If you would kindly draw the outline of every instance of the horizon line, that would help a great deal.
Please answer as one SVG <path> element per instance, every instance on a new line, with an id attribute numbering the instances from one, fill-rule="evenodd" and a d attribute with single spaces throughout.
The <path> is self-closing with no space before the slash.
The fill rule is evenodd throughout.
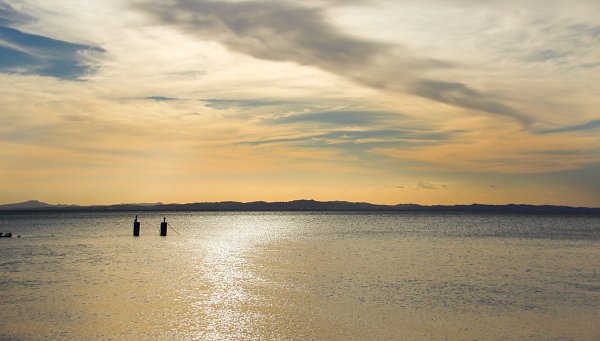
<path id="1" fill-rule="evenodd" d="M 538 204 L 516 203 L 515 202 L 499 204 L 493 204 L 473 202 L 474 203 L 448 204 L 429 204 L 407 203 L 386 204 L 374 203 L 363 201 L 332 200 L 296 199 L 285 201 L 267 201 L 263 200 L 245 201 L 226 200 L 222 201 L 200 201 L 181 203 L 143 202 L 138 202 L 103 204 L 53 204 L 34 199 L 25 201 L 13 203 L 0 204 L 0 208 L 7 206 L 15 206 L 29 204 L 38 204 L 43 206 L 35 207 L 29 207 L 34 209 L 47 208 L 96 208 L 120 206 L 134 206 L 150 208 L 160 206 L 175 206 L 213 204 L 243 204 L 243 205 L 260 203 L 269 205 L 274 204 L 280 204 L 304 202 L 310 202 L 320 204 L 333 204 L 331 203 L 362 205 L 366 205 L 392 208 L 400 206 L 416 206 L 425 208 L 440 207 L 460 207 L 477 206 L 500 207 L 522 206 L 533 207 L 554 207 L 580 209 L 600 209 L 600 207 L 577 206 L 554 204 Z"/>

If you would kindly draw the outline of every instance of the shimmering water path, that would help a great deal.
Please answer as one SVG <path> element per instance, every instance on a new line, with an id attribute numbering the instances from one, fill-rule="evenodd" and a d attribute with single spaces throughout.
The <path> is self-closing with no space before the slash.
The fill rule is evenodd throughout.
<path id="1" fill-rule="evenodd" d="M 54 339 L 179 339 L 183 340 L 382 339 L 464 340 L 469 339 L 600 340 L 600 216 L 556 216 L 422 213 L 383 214 L 353 213 L 156 213 L 118 212 L 102 213 L 0 214 L 0 229 L 24 237 L 0 240 L 0 339 L 31 340 Z M 157 235 L 163 215 L 174 229 L 164 238 Z M 132 220 L 137 213 L 141 222 L 141 237 L 132 238 Z"/>

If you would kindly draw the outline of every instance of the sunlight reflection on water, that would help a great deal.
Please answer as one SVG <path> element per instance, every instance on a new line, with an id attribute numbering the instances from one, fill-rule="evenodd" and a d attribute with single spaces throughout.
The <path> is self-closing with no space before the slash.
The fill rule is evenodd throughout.
<path id="1" fill-rule="evenodd" d="M 96 339 L 121 338 L 226 340 L 231 339 L 381 339 L 402 337 L 408 339 L 597 339 L 600 299 L 600 230 L 598 217 L 522 216 L 427 214 L 235 213 L 164 213 L 171 227 L 167 238 L 158 237 L 158 224 L 164 215 L 156 213 L 141 214 L 141 238 L 131 238 L 132 213 L 79 213 L 0 216 L 0 222 L 24 238 L 3 241 L 0 250 L 1 289 L 0 339 Z"/>
<path id="2" fill-rule="evenodd" d="M 238 215 L 234 217 L 229 217 L 228 225 L 223 225 L 221 219 L 206 219 L 200 223 L 212 232 L 208 237 L 199 241 L 204 247 L 203 259 L 194 261 L 194 267 L 202 285 L 210 287 L 210 292 L 197 298 L 192 304 L 195 308 L 204 311 L 204 317 L 206 325 L 202 332 L 204 337 L 211 339 L 250 338 L 253 334 L 253 326 L 260 324 L 261 317 L 246 308 L 264 303 L 264 298 L 248 293 L 247 286 L 262 282 L 260 276 L 251 270 L 248 260 L 248 256 L 254 253 L 254 248 L 279 238 L 288 230 L 271 217 L 255 215 Z"/>

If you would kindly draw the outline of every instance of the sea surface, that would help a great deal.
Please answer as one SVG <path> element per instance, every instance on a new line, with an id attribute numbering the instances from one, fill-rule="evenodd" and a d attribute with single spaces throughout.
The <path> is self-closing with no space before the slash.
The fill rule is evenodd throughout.
<path id="1" fill-rule="evenodd" d="M 437 213 L 327 213 L 140 212 L 76 213 L 4 213 L 0 213 L 0 231 L 13 233 L 13 238 L 0 239 L 0 340 L 8 340 L 314 340 L 600 340 L 600 216 Z M 132 237 L 132 223 L 136 213 L 141 223 L 141 237 Z M 168 237 L 159 237 L 159 226 L 164 216 L 169 224 Z"/>

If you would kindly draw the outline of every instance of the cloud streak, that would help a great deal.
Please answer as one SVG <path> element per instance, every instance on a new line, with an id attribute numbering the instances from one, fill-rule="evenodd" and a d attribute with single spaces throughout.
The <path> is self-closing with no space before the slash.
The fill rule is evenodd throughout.
<path id="1" fill-rule="evenodd" d="M 494 99 L 490 95 L 485 95 L 461 83 L 445 82 L 426 80 L 423 80 L 412 83 L 411 87 L 413 93 L 440 102 L 465 108 L 482 111 L 501 116 L 509 117 L 521 123 L 525 126 L 529 126 L 532 122 L 530 118 L 521 112 Z"/>
<path id="2" fill-rule="evenodd" d="M 25 23 L 29 22 L 33 20 L 29 15 L 24 14 L 17 11 L 10 5 L 3 1 L 0 1 L 0 26 L 9 26 L 17 24 Z"/>
<path id="3" fill-rule="evenodd" d="M 178 100 L 178 98 L 161 96 L 149 96 L 144 98 L 147 99 L 161 102 L 162 101 L 174 101 Z"/>
<path id="4" fill-rule="evenodd" d="M 229 99 L 211 98 L 202 100 L 207 107 L 219 110 L 234 108 L 245 108 L 243 109 L 260 107 L 283 106 L 296 105 L 305 103 L 297 101 L 276 100 L 270 99 Z"/>
<path id="5" fill-rule="evenodd" d="M 401 91 L 454 106 L 512 118 L 527 127 L 532 121 L 524 114 L 484 93 L 471 88 L 464 84 L 421 79 L 423 74 L 430 70 L 450 67 L 449 63 L 427 58 L 416 58 L 403 48 L 352 36 L 342 31 L 329 23 L 322 9 L 317 7 L 303 7 L 287 2 L 244 1 L 240 2 L 221 2 L 210 0 L 175 0 L 168 2 L 147 2 L 137 8 L 151 15 L 156 23 L 175 27 L 202 40 L 218 41 L 232 50 L 263 60 L 292 62 L 321 69 L 373 88 Z"/>
<path id="6" fill-rule="evenodd" d="M 547 134 L 562 133 L 573 132 L 586 131 L 591 130 L 600 129 L 600 119 L 598 120 L 594 120 L 581 124 L 568 126 L 552 129 L 538 130 L 537 133 L 540 134 Z"/>
<path id="7" fill-rule="evenodd" d="M 282 2 L 265 2 L 253 1 L 231 2 L 176 0 L 171 2 L 157 2 L 142 8 L 163 23 L 176 26 L 203 39 L 218 40 L 231 49 L 257 58 L 278 61 L 291 61 L 306 65 L 315 65 L 328 70 L 369 63 L 380 54 L 388 50 L 386 45 L 352 37 L 341 32 L 329 24 L 318 9 L 301 7 Z"/>
<path id="8" fill-rule="evenodd" d="M 358 126 L 370 125 L 384 121 L 389 121 L 401 115 L 387 112 L 352 111 L 329 111 L 327 112 L 319 112 L 303 113 L 277 117 L 267 121 L 268 123 L 279 124 L 302 123 L 317 123 L 335 125 Z"/>
<path id="9" fill-rule="evenodd" d="M 247 141 L 239 144 L 252 145 L 283 144 L 290 144 L 297 145 L 307 148 L 334 148 L 347 150 L 350 149 L 363 149 L 378 147 L 406 147 L 427 144 L 438 143 L 450 139 L 452 135 L 450 133 L 442 132 L 407 130 L 366 130 L 360 131 L 338 130 L 317 134 L 312 134 L 296 137 L 286 137 L 262 140 Z"/>
<path id="10" fill-rule="evenodd" d="M 443 184 L 439 184 L 428 182 L 419 182 L 416 186 L 417 189 L 432 190 L 444 189 L 448 187 L 448 185 Z"/>

